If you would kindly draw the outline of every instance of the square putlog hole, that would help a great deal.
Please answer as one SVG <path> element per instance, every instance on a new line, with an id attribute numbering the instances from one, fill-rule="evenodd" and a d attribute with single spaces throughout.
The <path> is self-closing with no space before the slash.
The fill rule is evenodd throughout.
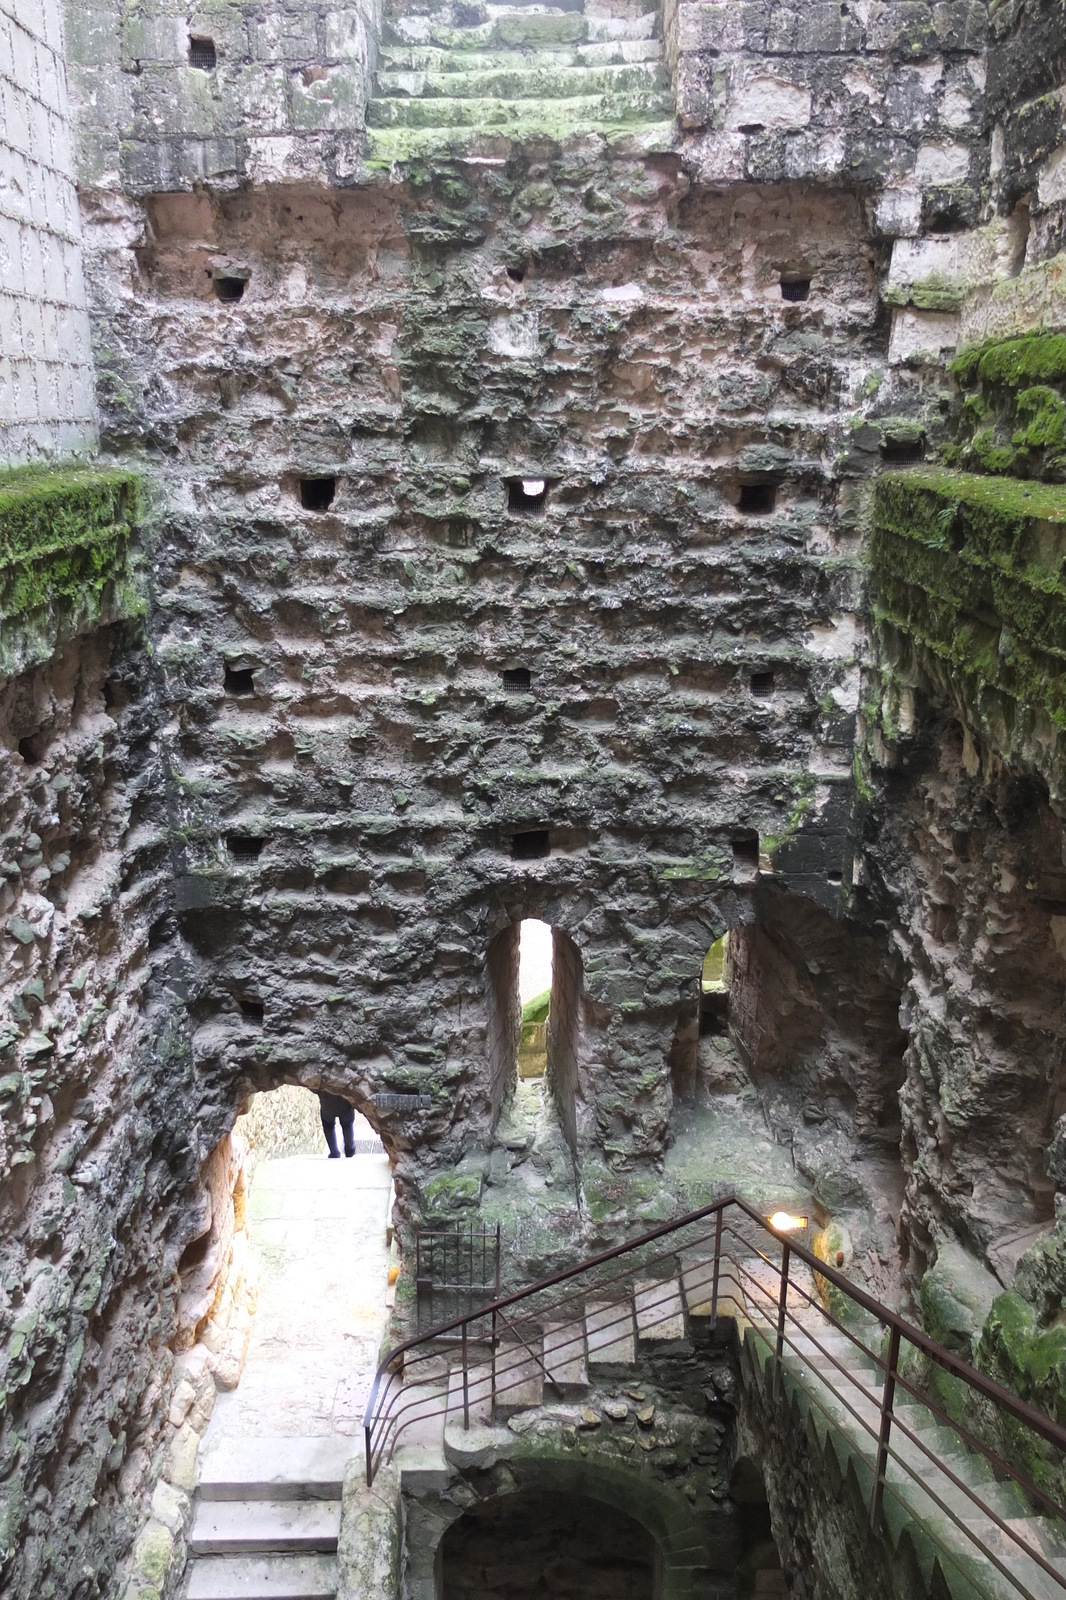
<path id="1" fill-rule="evenodd" d="M 924 437 L 909 439 L 886 439 L 881 447 L 881 460 L 885 465 L 899 466 L 915 464 L 924 460 L 925 454 Z"/>
<path id="2" fill-rule="evenodd" d="M 511 850 L 512 860 L 531 860 L 544 858 L 550 856 L 550 845 L 549 832 L 546 828 L 516 832 L 511 839 Z"/>
<path id="3" fill-rule="evenodd" d="M 242 835 L 228 835 L 226 841 L 227 849 L 234 862 L 241 864 L 253 864 L 257 863 L 266 845 L 265 837 Z"/>
<path id="4" fill-rule="evenodd" d="M 503 670 L 502 677 L 502 685 L 505 692 L 509 694 L 524 694 L 531 691 L 531 671 L 527 668 L 512 668 Z"/>
<path id="5" fill-rule="evenodd" d="M 545 479 L 531 477 L 515 477 L 507 480 L 508 510 L 514 513 L 531 515 L 542 513 L 546 508 L 548 496 L 548 486 Z"/>
<path id="6" fill-rule="evenodd" d="M 810 278 L 792 277 L 782 277 L 780 285 L 782 299 L 791 303 L 798 303 L 807 301 L 810 295 L 811 283 Z"/>
<path id="7" fill-rule="evenodd" d="M 217 52 L 214 42 L 211 38 L 202 36 L 190 36 L 188 58 L 190 67 L 198 70 L 207 71 L 215 70 L 217 64 Z"/>
<path id="8" fill-rule="evenodd" d="M 745 830 L 732 838 L 732 851 L 735 870 L 744 875 L 750 875 L 758 871 L 760 850 L 758 833 L 753 830 Z"/>
<path id="9" fill-rule="evenodd" d="M 737 509 L 746 514 L 767 514 L 773 512 L 776 502 L 776 485 L 768 482 L 741 483 Z"/>
<path id="10" fill-rule="evenodd" d="M 314 477 L 301 477 L 299 481 L 299 497 L 303 509 L 316 512 L 324 512 L 331 507 L 336 493 L 337 481 L 334 476 L 316 476 Z"/>
<path id="11" fill-rule="evenodd" d="M 775 686 L 775 674 L 771 671 L 752 673 L 750 680 L 750 692 L 754 698 L 770 698 L 773 694 Z"/>
<path id="12" fill-rule="evenodd" d="M 242 277 L 212 274 L 212 286 L 214 294 L 219 301 L 230 303 L 236 303 L 242 299 L 248 280 Z"/>
<path id="13" fill-rule="evenodd" d="M 247 668 L 232 668 L 227 665 L 225 669 L 224 684 L 225 693 L 232 696 L 253 696 L 255 692 L 253 669 Z"/>

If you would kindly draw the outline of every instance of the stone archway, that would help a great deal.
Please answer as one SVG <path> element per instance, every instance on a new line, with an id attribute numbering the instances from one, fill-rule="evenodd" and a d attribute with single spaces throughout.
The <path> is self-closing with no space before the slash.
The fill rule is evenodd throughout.
<path id="1" fill-rule="evenodd" d="M 470 1509 L 507 1495 L 550 1494 L 596 1502 L 636 1522 L 654 1546 L 653 1600 L 700 1600 L 732 1567 L 734 1559 L 732 1523 L 723 1515 L 720 1537 L 708 1539 L 708 1529 L 680 1490 L 670 1490 L 641 1471 L 589 1458 L 549 1455 L 509 1459 L 499 1473 L 465 1473 L 463 1493 L 433 1498 L 432 1506 L 417 1500 L 408 1501 L 405 1519 L 409 1588 L 421 1600 L 444 1600 L 443 1543 L 448 1530 Z"/>

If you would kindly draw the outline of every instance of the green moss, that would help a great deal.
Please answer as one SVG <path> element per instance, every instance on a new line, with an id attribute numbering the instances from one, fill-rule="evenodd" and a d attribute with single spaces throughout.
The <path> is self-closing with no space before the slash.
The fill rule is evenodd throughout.
<path id="1" fill-rule="evenodd" d="M 960 351 L 951 364 L 950 370 L 963 388 L 970 388 L 979 380 L 987 384 L 1017 389 L 1024 385 L 1062 381 L 1066 381 L 1066 335 L 1036 332 L 1017 338 L 989 342 Z"/>
<path id="2" fill-rule="evenodd" d="M 1017 398 L 1017 413 L 1019 421 L 1025 425 L 1014 433 L 1012 442 L 1016 447 L 1028 449 L 1061 449 L 1066 441 L 1066 404 L 1056 391 L 1046 386 L 1035 386 L 1020 392 Z"/>
<path id="3" fill-rule="evenodd" d="M 871 601 L 887 659 L 926 660 L 933 678 L 943 684 L 945 670 L 951 677 L 956 694 L 980 722 L 987 712 L 1002 738 L 1011 739 L 1014 729 L 1030 727 L 1041 713 L 1057 726 L 1066 728 L 1066 567 L 1055 528 L 1066 521 L 1066 486 L 927 470 L 883 475 L 876 486 L 870 547 Z"/>
<path id="4" fill-rule="evenodd" d="M 540 1024 L 547 1020 L 549 1008 L 551 991 L 549 989 L 525 1003 L 522 1009 L 522 1023 Z"/>
<path id="5" fill-rule="evenodd" d="M 21 618 L 41 633 L 22 652 L 33 659 L 53 647 L 56 638 L 96 623 L 105 609 L 112 617 L 141 615 L 146 601 L 128 562 L 129 544 L 138 513 L 138 479 L 126 470 L 75 467 L 45 471 L 38 469 L 7 472 L 0 481 L 0 622 L 8 625 Z M 17 663 L 20 649 L 9 644 L 10 627 L 5 628 L 4 664 L 11 667 Z"/>

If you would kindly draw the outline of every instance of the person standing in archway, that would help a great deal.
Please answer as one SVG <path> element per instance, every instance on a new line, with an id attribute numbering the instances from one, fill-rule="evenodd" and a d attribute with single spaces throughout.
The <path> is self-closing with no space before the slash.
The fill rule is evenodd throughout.
<path id="1" fill-rule="evenodd" d="M 327 1145 L 330 1159 L 338 1159 L 340 1155 L 337 1142 L 336 1123 L 340 1122 L 345 1156 L 352 1157 L 355 1153 L 354 1124 L 355 1108 L 342 1097 L 326 1092 L 318 1091 L 321 1122 Z"/>

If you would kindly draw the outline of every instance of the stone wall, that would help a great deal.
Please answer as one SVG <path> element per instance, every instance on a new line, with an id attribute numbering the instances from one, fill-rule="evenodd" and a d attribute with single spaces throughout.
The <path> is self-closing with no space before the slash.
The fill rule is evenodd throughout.
<path id="1" fill-rule="evenodd" d="M 59 0 L 5 0 L 0 7 L 0 93 L 4 112 L 0 121 L 0 465 L 91 450 L 95 444 L 96 426 L 90 334 L 81 261 L 81 221 L 74 181 L 75 156 L 69 110 Z"/>

